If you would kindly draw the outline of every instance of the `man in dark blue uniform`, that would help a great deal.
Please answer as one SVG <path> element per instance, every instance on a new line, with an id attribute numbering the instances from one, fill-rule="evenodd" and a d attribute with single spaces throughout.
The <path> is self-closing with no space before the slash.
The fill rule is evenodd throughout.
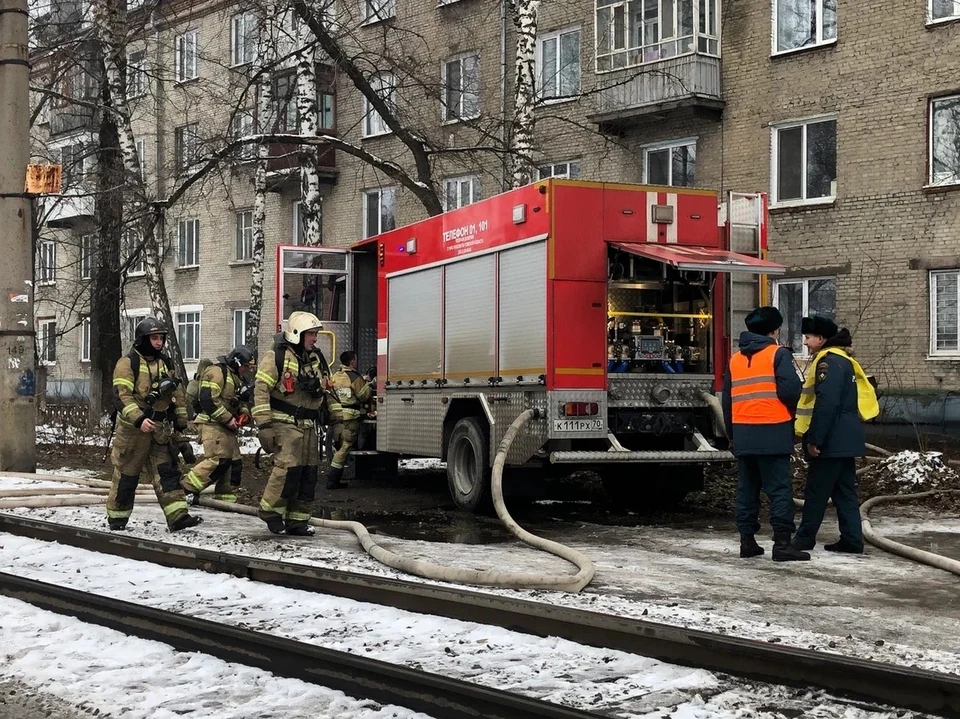
<path id="1" fill-rule="evenodd" d="M 823 546 L 825 550 L 857 554 L 863 553 L 863 539 L 856 486 L 856 458 L 865 455 L 865 434 L 858 407 L 858 391 L 855 361 L 846 353 L 853 339 L 847 329 L 839 329 L 830 317 L 814 315 L 802 319 L 801 329 L 805 344 L 813 357 L 803 389 L 797 418 L 796 431 L 801 435 L 809 466 L 801 523 L 793 541 L 795 547 L 802 550 L 813 549 L 829 499 L 833 500 L 838 516 L 840 541 Z"/>

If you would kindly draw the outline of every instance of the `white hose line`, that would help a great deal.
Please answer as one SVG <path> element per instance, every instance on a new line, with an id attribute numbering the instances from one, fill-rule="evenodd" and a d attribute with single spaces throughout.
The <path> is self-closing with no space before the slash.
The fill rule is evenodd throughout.
<path id="1" fill-rule="evenodd" d="M 933 490 L 919 493 L 906 495 L 886 495 L 874 497 L 863 503 L 860 508 L 863 533 L 864 538 L 872 544 L 883 550 L 960 576 L 960 561 L 948 557 L 912 547 L 889 539 L 876 532 L 873 528 L 869 516 L 870 511 L 880 504 L 911 501 L 944 494 L 960 495 L 960 490 Z"/>
<path id="2" fill-rule="evenodd" d="M 18 479 L 26 479 L 42 481 L 47 481 L 78 485 L 88 487 L 109 489 L 112 483 L 108 480 L 82 477 L 75 477 L 42 473 L 28 473 L 4 471 L 0 471 L 0 478 L 6 477 Z"/>
<path id="3" fill-rule="evenodd" d="M 49 497 L 40 496 L 12 498 L 8 499 L 0 498 L 0 509 L 27 508 L 39 508 L 96 505 L 106 503 L 107 495 L 76 494 L 71 496 Z"/>

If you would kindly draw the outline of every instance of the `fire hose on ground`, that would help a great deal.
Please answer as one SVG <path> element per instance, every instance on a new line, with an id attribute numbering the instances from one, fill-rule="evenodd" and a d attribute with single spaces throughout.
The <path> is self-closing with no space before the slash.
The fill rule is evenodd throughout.
<path id="1" fill-rule="evenodd" d="M 403 557 L 379 545 L 360 522 L 312 518 L 310 524 L 322 528 L 352 532 L 369 555 L 386 566 L 427 579 L 452 583 L 515 589 L 536 589 L 578 592 L 591 581 L 595 573 L 594 563 L 582 553 L 559 543 L 536 536 L 520 527 L 508 512 L 503 499 L 502 476 L 507 454 L 516 436 L 527 423 L 539 416 L 539 410 L 527 409 L 510 425 L 501 442 L 493 466 L 491 482 L 491 494 L 496 513 L 511 534 L 526 544 L 559 557 L 575 565 L 579 569 L 575 575 L 556 575 L 488 570 L 476 570 L 449 566 Z M 110 483 L 103 480 L 0 472 L 0 476 L 19 478 L 26 476 L 35 479 L 75 484 L 84 488 L 68 489 L 39 489 L 33 488 L 0 490 L 0 508 L 80 506 L 105 503 Z M 256 507 L 218 501 L 201 495 L 200 505 L 216 509 L 256 516 Z M 148 490 L 137 490 L 137 501 L 157 501 L 154 493 Z"/>

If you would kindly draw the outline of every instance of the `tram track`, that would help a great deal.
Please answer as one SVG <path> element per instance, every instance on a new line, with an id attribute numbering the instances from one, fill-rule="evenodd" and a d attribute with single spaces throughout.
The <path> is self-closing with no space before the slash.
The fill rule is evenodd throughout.
<path id="1" fill-rule="evenodd" d="M 852 697 L 945 716 L 960 716 L 960 676 L 891 665 L 633 619 L 613 616 L 469 590 L 326 569 L 320 567 L 267 560 L 159 542 L 0 514 L 0 531 L 166 566 L 224 573 L 261 582 L 394 607 L 399 609 L 492 625 L 539 636 L 555 636 L 586 645 L 612 649 L 760 681 L 803 687 L 813 687 Z"/>

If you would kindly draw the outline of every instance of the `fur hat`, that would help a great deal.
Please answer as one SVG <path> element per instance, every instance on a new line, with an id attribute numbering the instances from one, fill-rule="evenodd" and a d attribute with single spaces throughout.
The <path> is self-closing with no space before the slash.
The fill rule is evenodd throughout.
<path id="1" fill-rule="evenodd" d="M 838 326 L 832 319 L 826 316 L 817 314 L 807 317 L 803 317 L 801 321 L 801 333 L 805 335 L 818 335 L 826 339 L 832 339 L 838 332 Z"/>
<path id="2" fill-rule="evenodd" d="M 769 335 L 782 326 L 783 322 L 783 317 L 779 310 L 775 307 L 769 306 L 763 306 L 752 311 L 745 319 L 745 324 L 748 331 L 762 335 Z"/>

